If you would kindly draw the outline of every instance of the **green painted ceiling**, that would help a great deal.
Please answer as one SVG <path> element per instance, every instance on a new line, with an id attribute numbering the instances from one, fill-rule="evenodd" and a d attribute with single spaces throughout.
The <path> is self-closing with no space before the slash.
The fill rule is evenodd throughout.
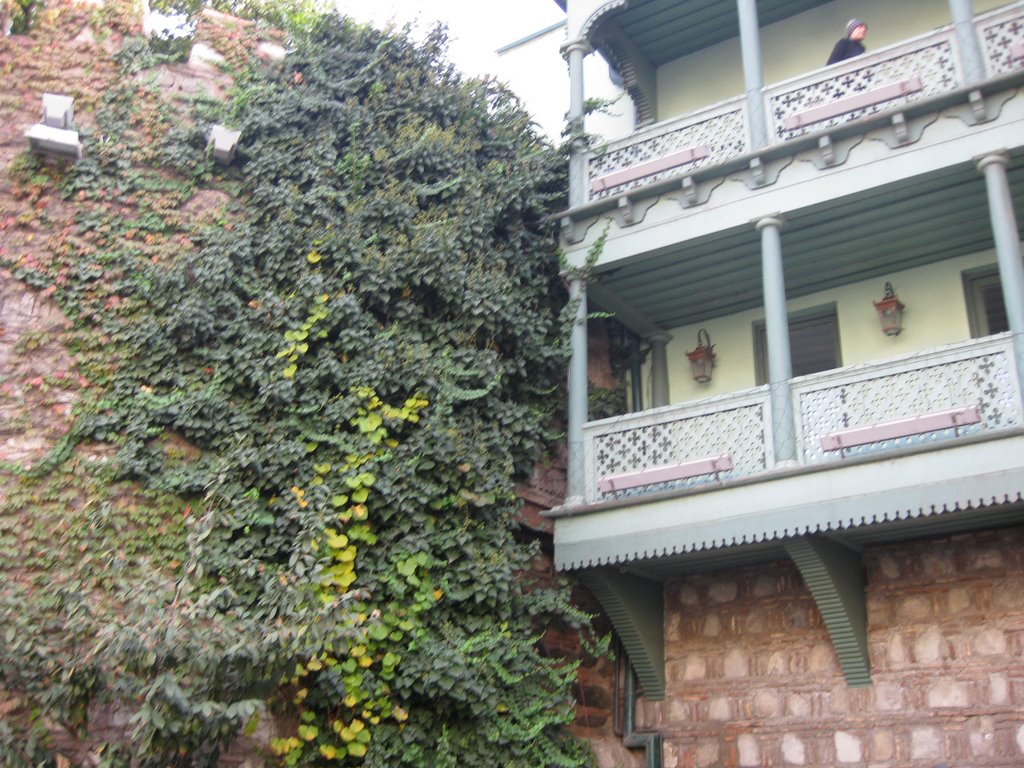
<path id="1" fill-rule="evenodd" d="M 787 297 L 794 298 L 865 279 L 878 278 L 880 298 L 884 282 L 893 273 L 994 247 L 983 176 L 969 162 L 940 172 L 912 178 L 865 193 L 836 199 L 796 211 L 785 211 L 787 222 L 781 234 Z M 752 224 L 612 265 L 606 270 L 596 269 L 592 297 L 603 308 L 617 313 L 623 323 L 641 333 L 656 327 L 668 329 L 762 306 L 760 239 Z M 1008 174 L 1019 221 L 1024 221 L 1024 155 L 1016 154 Z"/>
<path id="2" fill-rule="evenodd" d="M 609 19 L 624 31 L 655 66 L 739 35 L 736 0 L 628 0 L 626 8 L 613 14 Z M 758 0 L 757 5 L 759 24 L 763 27 L 826 3 L 821 0 Z M 555 0 L 560 7 L 566 9 L 566 0 Z"/>
<path id="3" fill-rule="evenodd" d="M 737 36 L 739 27 L 736 0 L 630 0 L 626 9 L 614 16 L 614 21 L 641 50 L 655 67 L 684 55 Z M 757 3 L 759 25 L 766 26 L 825 3 L 820 0 L 762 0 Z"/>

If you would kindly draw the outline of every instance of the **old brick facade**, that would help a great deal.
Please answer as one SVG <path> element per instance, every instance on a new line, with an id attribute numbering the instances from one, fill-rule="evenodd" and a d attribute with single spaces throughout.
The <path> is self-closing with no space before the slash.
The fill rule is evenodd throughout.
<path id="1" fill-rule="evenodd" d="M 788 561 L 684 577 L 666 584 L 666 700 L 642 705 L 640 725 L 661 730 L 665 739 L 664 768 L 867 765 L 885 768 L 1024 766 L 1024 527 L 866 548 L 865 552 L 872 686 L 847 688 L 819 611 L 794 566 Z"/>

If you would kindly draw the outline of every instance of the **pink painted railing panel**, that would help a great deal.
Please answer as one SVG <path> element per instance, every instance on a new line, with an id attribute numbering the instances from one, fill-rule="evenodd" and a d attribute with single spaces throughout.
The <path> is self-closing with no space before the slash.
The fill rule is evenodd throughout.
<path id="1" fill-rule="evenodd" d="M 591 192 L 600 192 L 654 175 L 663 171 L 672 170 L 708 157 L 711 150 L 703 144 L 676 152 L 608 174 L 595 178 L 591 182 Z"/>
<path id="2" fill-rule="evenodd" d="M 917 435 L 979 423 L 981 419 L 979 408 L 973 405 L 924 415 L 829 433 L 820 438 L 822 448 L 827 451 L 832 451 Z"/>
<path id="3" fill-rule="evenodd" d="M 710 474 L 716 474 L 733 469 L 733 463 L 730 455 L 726 453 L 721 455 L 696 459 L 673 465 L 661 466 L 635 472 L 603 477 L 598 481 L 598 488 L 603 493 L 607 493 L 661 483 L 670 482 Z"/>
<path id="4" fill-rule="evenodd" d="M 790 131 L 858 111 L 874 107 L 904 96 L 918 92 L 924 89 L 920 76 L 915 75 L 907 79 L 878 87 L 788 116 L 784 122 L 784 129 Z"/>

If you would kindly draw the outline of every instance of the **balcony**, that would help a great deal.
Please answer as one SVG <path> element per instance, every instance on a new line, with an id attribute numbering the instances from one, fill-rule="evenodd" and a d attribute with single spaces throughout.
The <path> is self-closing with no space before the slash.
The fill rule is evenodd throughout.
<path id="1" fill-rule="evenodd" d="M 1008 333 L 894 359 L 858 365 L 791 380 L 800 466 L 841 465 L 934 445 L 951 445 L 974 435 L 979 439 L 1024 425 L 1020 383 L 1015 372 L 1012 341 Z M 585 504 L 602 506 L 650 495 L 676 494 L 687 489 L 723 487 L 737 480 L 792 471 L 792 467 L 775 468 L 768 390 L 766 386 L 718 397 L 592 422 L 584 428 Z M 976 408 L 977 421 L 953 427 L 933 420 L 909 424 L 910 434 L 872 439 L 872 433 L 858 433 L 862 443 L 835 449 L 837 438 L 822 440 L 830 435 L 851 435 L 859 428 L 911 420 L 965 408 Z M 646 475 L 657 482 L 644 483 L 644 475 L 660 468 L 683 466 L 686 477 L 664 480 L 657 473 Z M 730 469 L 694 463 L 711 458 L 725 456 Z"/>
<path id="2" fill-rule="evenodd" d="M 836 130 L 841 126 L 873 115 L 895 116 L 917 102 L 924 102 L 964 89 L 964 78 L 955 30 L 949 26 L 892 46 L 767 87 L 762 95 L 769 124 L 769 142 L 775 145 Z M 669 179 L 682 178 L 741 158 L 752 151 L 746 98 L 740 96 L 696 112 L 646 127 L 624 139 L 609 144 L 587 157 L 584 198 L 586 204 Z M 975 27 L 985 61 L 987 78 L 994 79 L 1024 68 L 1024 3 L 1018 3 L 975 17 Z"/>

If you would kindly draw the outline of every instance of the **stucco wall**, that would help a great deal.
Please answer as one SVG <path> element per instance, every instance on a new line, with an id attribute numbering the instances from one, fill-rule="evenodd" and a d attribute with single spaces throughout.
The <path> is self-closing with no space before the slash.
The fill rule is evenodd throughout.
<path id="1" fill-rule="evenodd" d="M 765 85 L 769 85 L 823 67 L 833 45 L 844 34 L 846 22 L 853 17 L 865 20 L 870 28 L 865 44 L 870 52 L 949 24 L 952 20 L 948 2 L 944 0 L 905 0 L 901 2 L 886 0 L 843 0 L 824 5 L 761 29 L 761 43 Z M 744 90 L 739 39 L 737 37 L 692 55 L 665 64 L 657 70 L 658 120 L 664 120 L 742 94 Z M 975 14 L 1008 4 L 994 0 L 976 0 L 973 5 Z"/>
<path id="2" fill-rule="evenodd" d="M 938 265 L 903 271 L 790 300 L 787 305 L 790 313 L 814 307 L 835 304 L 839 327 L 841 362 L 844 366 L 901 355 L 969 339 L 968 315 L 962 277 L 965 270 L 996 263 L 993 250 L 945 261 Z M 669 329 L 672 339 L 668 346 L 670 402 L 683 402 L 739 390 L 755 386 L 753 325 L 764 318 L 763 309 L 757 309 L 727 316 L 699 324 Z M 891 282 L 901 301 L 906 305 L 903 333 L 894 338 L 883 335 L 872 301 L 882 298 L 885 280 Z M 692 378 L 685 352 L 697 346 L 697 331 L 702 327 L 708 330 L 718 358 L 712 382 L 698 385 Z M 645 399 L 650 395 L 650 378 L 648 365 L 643 372 Z"/>

